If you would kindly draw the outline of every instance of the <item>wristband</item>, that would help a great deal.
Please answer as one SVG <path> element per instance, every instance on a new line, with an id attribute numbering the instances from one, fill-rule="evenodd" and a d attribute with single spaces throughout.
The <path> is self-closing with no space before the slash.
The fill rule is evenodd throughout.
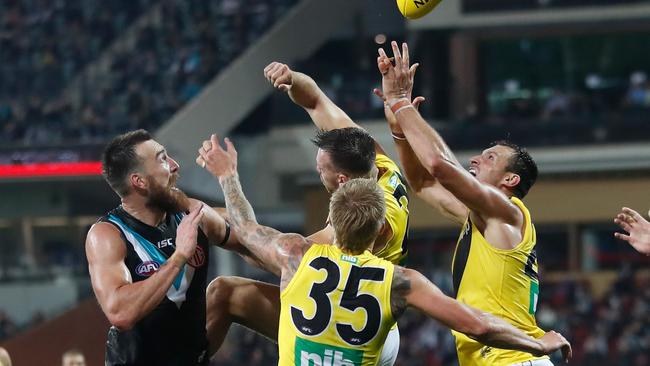
<path id="1" fill-rule="evenodd" d="M 221 246 L 223 245 L 229 240 L 231 232 L 231 228 L 230 224 L 226 221 L 224 221 L 225 223 L 225 232 L 224 239 L 216 246 Z"/>
<path id="2" fill-rule="evenodd" d="M 408 108 L 416 108 L 413 105 L 409 103 L 408 105 L 405 105 L 399 108 L 393 112 L 395 115 L 400 112 Z"/>
<path id="3" fill-rule="evenodd" d="M 404 98 L 402 98 L 391 104 L 389 101 L 389 103 L 391 110 L 394 114 L 402 108 L 406 106 L 412 105 L 411 104 L 411 103 L 408 99 Z"/>

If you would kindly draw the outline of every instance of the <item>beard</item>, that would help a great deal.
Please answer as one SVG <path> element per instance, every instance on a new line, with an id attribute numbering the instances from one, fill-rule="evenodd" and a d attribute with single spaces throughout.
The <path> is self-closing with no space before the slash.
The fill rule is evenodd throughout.
<path id="1" fill-rule="evenodd" d="M 151 183 L 146 203 L 147 207 L 160 210 L 164 212 L 184 212 L 188 210 L 189 206 L 189 199 L 185 193 L 179 189 L 175 187 L 177 176 L 175 175 L 170 180 L 169 184 L 165 186 L 158 184 L 154 179 L 150 179 Z"/>

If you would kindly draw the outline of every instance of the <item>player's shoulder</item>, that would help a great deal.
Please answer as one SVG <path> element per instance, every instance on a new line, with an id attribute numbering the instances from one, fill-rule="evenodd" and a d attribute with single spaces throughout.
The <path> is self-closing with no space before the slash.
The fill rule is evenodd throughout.
<path id="1" fill-rule="evenodd" d="M 86 251 L 89 261 L 93 261 L 109 259 L 116 259 L 123 258 L 126 254 L 126 244 L 119 229 L 109 222 L 101 221 L 94 224 L 90 229 L 87 235 L 86 242 Z"/>
<path id="2" fill-rule="evenodd" d="M 375 163 L 378 168 L 383 168 L 385 169 L 399 171 L 399 169 L 397 165 L 391 158 L 384 154 L 378 153 L 377 152 L 375 160 Z"/>
<path id="3" fill-rule="evenodd" d="M 86 243 L 90 245 L 94 243 L 102 243 L 102 246 L 107 246 L 106 243 L 109 246 L 117 244 L 124 245 L 122 235 L 119 229 L 113 224 L 107 221 L 99 221 L 92 225 L 88 232 L 87 237 Z"/>

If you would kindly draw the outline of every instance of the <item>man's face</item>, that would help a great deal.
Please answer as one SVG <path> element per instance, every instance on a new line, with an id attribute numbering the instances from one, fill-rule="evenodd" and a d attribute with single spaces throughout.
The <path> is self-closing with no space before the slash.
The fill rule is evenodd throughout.
<path id="1" fill-rule="evenodd" d="M 319 174 L 321 181 L 329 193 L 333 192 L 338 188 L 341 181 L 346 176 L 337 170 L 332 162 L 331 157 L 329 153 L 319 148 L 316 158 L 316 168 Z"/>
<path id="2" fill-rule="evenodd" d="M 177 162 L 168 156 L 164 147 L 154 140 L 149 140 L 142 143 L 136 147 L 136 152 L 141 161 L 142 178 L 145 182 L 145 189 L 140 189 L 147 197 L 147 206 L 165 211 L 170 211 L 175 212 L 187 209 L 188 197 L 176 187 L 176 181 L 178 177 L 179 166 Z"/>
<path id="3" fill-rule="evenodd" d="M 64 357 L 63 362 L 63 366 L 86 366 L 85 359 L 83 355 L 68 355 Z"/>
<path id="4" fill-rule="evenodd" d="M 501 183 L 506 177 L 508 173 L 506 169 L 514 152 L 510 147 L 500 145 L 496 145 L 485 150 L 479 155 L 472 157 L 470 160 L 469 172 L 479 180 L 480 182 L 492 185 L 499 188 Z"/>

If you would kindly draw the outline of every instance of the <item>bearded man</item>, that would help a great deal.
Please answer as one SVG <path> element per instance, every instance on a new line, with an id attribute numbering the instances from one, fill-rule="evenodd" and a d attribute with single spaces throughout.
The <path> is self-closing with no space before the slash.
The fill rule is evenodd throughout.
<path id="1" fill-rule="evenodd" d="M 112 326 L 108 332 L 105 365 L 207 365 L 206 312 L 206 287 L 209 252 L 209 244 L 227 245 L 231 229 L 219 214 L 199 201 L 189 198 L 175 186 L 179 169 L 178 163 L 169 156 L 163 146 L 154 140 L 147 131 L 137 130 L 115 137 L 106 147 L 102 161 L 104 178 L 121 199 L 121 205 L 106 214 L 89 230 L 86 241 L 86 251 L 93 290 L 102 309 Z"/>

